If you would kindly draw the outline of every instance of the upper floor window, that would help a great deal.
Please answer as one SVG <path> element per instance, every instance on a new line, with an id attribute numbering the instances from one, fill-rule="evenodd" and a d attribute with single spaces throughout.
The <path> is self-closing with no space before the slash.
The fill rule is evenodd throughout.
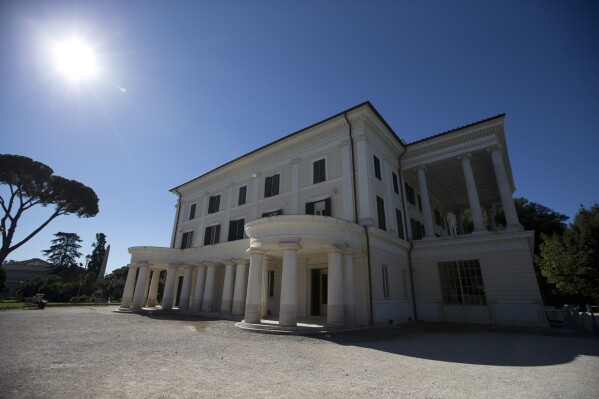
<path id="1" fill-rule="evenodd" d="M 192 244 L 193 231 L 189 231 L 184 233 L 183 234 L 181 242 L 181 249 L 191 248 Z"/>
<path id="2" fill-rule="evenodd" d="M 405 239 L 403 224 L 403 220 L 401 211 L 398 209 L 396 209 L 396 218 L 398 233 L 399 238 L 404 239 Z"/>
<path id="3" fill-rule="evenodd" d="M 406 182 L 404 185 L 406 193 L 406 198 L 408 202 L 414 205 L 416 204 L 415 197 L 415 193 L 413 187 L 412 187 Z"/>
<path id="4" fill-rule="evenodd" d="M 211 245 L 219 243 L 220 231 L 220 225 L 213 225 L 215 226 L 210 226 L 206 227 L 205 232 L 204 241 L 204 245 Z"/>
<path id="5" fill-rule="evenodd" d="M 240 187 L 239 186 L 238 201 L 238 206 L 246 204 L 247 190 L 247 185 L 245 185 Z"/>
<path id="6" fill-rule="evenodd" d="M 322 182 L 326 180 L 326 161 L 324 158 L 313 162 L 313 184 L 317 183 Z"/>
<path id="7" fill-rule="evenodd" d="M 395 193 L 399 194 L 399 190 L 398 177 L 394 172 L 392 172 L 393 188 Z"/>
<path id="8" fill-rule="evenodd" d="M 215 213 L 219 211 L 220 201 L 220 195 L 215 195 L 217 196 L 212 196 L 209 198 L 209 202 L 208 213 L 209 214 Z"/>
<path id="9" fill-rule="evenodd" d="M 331 205 L 331 198 L 327 198 L 319 201 L 310 202 L 306 203 L 306 214 L 318 215 L 327 216 L 332 216 Z"/>
<path id="10" fill-rule="evenodd" d="M 374 163 L 374 169 L 375 177 L 380 180 L 382 180 L 381 171 L 380 161 L 378 157 L 375 155 L 373 155 Z"/>
<path id="11" fill-rule="evenodd" d="M 386 231 L 386 227 L 385 208 L 384 201 L 381 197 L 377 196 L 376 198 L 377 202 L 377 206 L 378 222 L 379 228 Z"/>
<path id="12" fill-rule="evenodd" d="M 415 240 L 419 240 L 423 238 L 424 234 L 422 226 L 419 221 L 416 220 L 412 218 L 410 218 L 410 222 L 412 234 L 412 239 Z"/>
<path id="13" fill-rule="evenodd" d="M 274 196 L 279 194 L 280 180 L 280 174 L 274 174 L 276 175 L 266 177 L 265 181 L 264 198 Z"/>
<path id="14" fill-rule="evenodd" d="M 275 271 L 273 270 L 269 270 L 268 273 L 268 296 L 270 297 L 274 297 L 274 293 L 275 281 L 274 282 L 275 276 Z"/>
<path id="15" fill-rule="evenodd" d="M 189 220 L 191 220 L 195 218 L 196 208 L 196 203 L 193 203 L 190 208 Z"/>
<path id="16" fill-rule="evenodd" d="M 245 219 L 240 219 L 238 220 L 232 220 L 229 224 L 228 241 L 232 241 L 239 240 L 244 238 L 244 231 Z"/>

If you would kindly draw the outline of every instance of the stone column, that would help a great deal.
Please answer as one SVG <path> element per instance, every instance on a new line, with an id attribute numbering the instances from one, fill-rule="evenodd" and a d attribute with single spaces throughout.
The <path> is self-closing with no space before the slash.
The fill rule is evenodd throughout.
<path id="1" fill-rule="evenodd" d="M 245 309 L 246 278 L 247 272 L 247 265 L 248 261 L 244 259 L 235 261 L 236 265 L 235 281 L 233 301 L 232 310 L 232 314 L 238 316 L 243 316 Z"/>
<path id="2" fill-rule="evenodd" d="M 202 310 L 204 312 L 210 313 L 215 311 L 213 302 L 215 281 L 216 265 L 213 263 L 208 263 L 207 269 L 205 285 L 203 301 Z"/>
<path id="3" fill-rule="evenodd" d="M 350 152 L 351 151 L 350 144 L 350 139 L 342 140 L 341 147 L 341 155 L 343 186 L 343 219 L 350 221 L 354 221 L 353 193 L 352 182 L 351 157 Z"/>
<path id="4" fill-rule="evenodd" d="M 150 281 L 150 276 L 152 271 L 151 268 L 149 268 L 147 273 L 146 282 L 144 289 L 144 295 L 142 303 L 142 307 L 147 305 L 149 295 Z"/>
<path id="5" fill-rule="evenodd" d="M 434 238 L 435 235 L 432 212 L 430 203 L 430 199 L 425 175 L 426 169 L 423 165 L 415 169 L 418 175 L 419 188 L 422 204 L 424 220 L 425 230 L 425 238 Z"/>
<path id="6" fill-rule="evenodd" d="M 166 278 L 162 300 L 162 310 L 167 311 L 172 310 L 173 298 L 174 291 L 176 280 L 177 269 L 177 265 L 169 265 L 167 269 L 167 273 Z"/>
<path id="7" fill-rule="evenodd" d="M 189 311 L 191 282 L 192 276 L 192 265 L 184 265 L 184 273 L 179 304 L 179 312 L 185 312 Z"/>
<path id="8" fill-rule="evenodd" d="M 458 157 L 462 164 L 464 176 L 466 184 L 467 192 L 474 228 L 474 233 L 478 233 L 485 232 L 486 230 L 483 219 L 481 207 L 477 190 L 472 168 L 470 159 L 472 154 L 468 153 Z"/>
<path id="9" fill-rule="evenodd" d="M 296 243 L 280 244 L 283 249 L 283 255 L 281 293 L 279 315 L 279 325 L 286 327 L 293 327 L 297 326 L 297 251 L 300 246 Z"/>
<path id="10" fill-rule="evenodd" d="M 342 256 L 339 249 L 333 248 L 328 251 L 328 286 L 327 309 L 327 323 L 334 326 L 343 325 L 344 321 L 344 312 L 343 289 L 344 283 L 342 269 Z"/>
<path id="11" fill-rule="evenodd" d="M 266 318 L 268 314 L 267 308 L 268 288 L 268 272 L 269 258 L 266 256 L 264 256 L 262 266 L 262 274 L 261 297 L 261 317 Z"/>
<path id="12" fill-rule="evenodd" d="M 142 309 L 143 302 L 145 291 L 146 282 L 149 268 L 147 264 L 140 267 L 139 274 L 137 280 L 133 297 L 133 301 L 130 309 L 138 311 Z"/>
<path id="13" fill-rule="evenodd" d="M 155 307 L 157 302 L 157 294 L 159 283 L 160 272 L 162 272 L 158 269 L 153 269 L 152 272 L 151 282 L 150 287 L 147 304 L 148 307 Z"/>
<path id="14" fill-rule="evenodd" d="M 195 288 L 193 296 L 192 305 L 192 312 L 200 312 L 202 308 L 201 306 L 203 301 L 203 296 L 205 287 L 206 271 L 206 266 L 200 265 L 197 270 Z"/>
<path id="15" fill-rule="evenodd" d="M 486 150 L 490 153 L 492 160 L 495 174 L 506 220 L 507 229 L 516 230 L 523 230 L 523 226 L 520 224 L 513 199 L 510 185 L 508 180 L 502 155 L 500 150 L 500 146 L 495 146 Z"/>
<path id="16" fill-rule="evenodd" d="M 299 166 L 300 158 L 294 158 L 291 163 L 292 167 L 291 186 L 291 214 L 299 214 Z"/>
<path id="17" fill-rule="evenodd" d="M 250 255 L 250 261 L 245 312 L 245 323 L 260 323 L 261 319 L 261 294 L 262 272 L 262 262 L 263 256 L 262 252 L 251 249 L 248 251 Z"/>
<path id="18" fill-rule="evenodd" d="M 343 284 L 345 308 L 345 323 L 348 325 L 353 325 L 356 323 L 355 304 L 355 288 L 354 275 L 353 256 L 350 254 L 343 254 Z"/>
<path id="19" fill-rule="evenodd" d="M 230 314 L 232 309 L 232 303 L 234 280 L 235 264 L 232 262 L 225 262 L 225 274 L 223 286 L 221 306 L 221 313 Z"/>
<path id="20" fill-rule="evenodd" d="M 138 265 L 132 264 L 128 264 L 128 272 L 125 286 L 121 301 L 120 308 L 125 309 L 130 309 L 133 297 L 137 271 L 138 271 Z"/>

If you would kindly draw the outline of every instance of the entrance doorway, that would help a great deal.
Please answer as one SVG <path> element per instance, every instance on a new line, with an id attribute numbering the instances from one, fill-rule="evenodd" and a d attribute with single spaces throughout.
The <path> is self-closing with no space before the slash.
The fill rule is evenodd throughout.
<path id="1" fill-rule="evenodd" d="M 325 268 L 321 269 L 311 269 L 311 316 L 326 316 L 327 314 L 328 281 L 328 269 Z"/>

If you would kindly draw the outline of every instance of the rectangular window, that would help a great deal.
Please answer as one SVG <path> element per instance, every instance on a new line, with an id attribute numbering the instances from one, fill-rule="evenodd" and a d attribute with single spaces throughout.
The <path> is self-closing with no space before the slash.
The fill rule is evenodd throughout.
<path id="1" fill-rule="evenodd" d="M 441 226 L 442 224 L 442 220 L 441 215 L 439 211 L 435 209 L 434 212 L 435 224 Z"/>
<path id="2" fill-rule="evenodd" d="M 414 189 L 406 182 L 404 185 L 406 193 L 406 198 L 408 202 L 414 205 L 415 205 L 415 196 Z"/>
<path id="3" fill-rule="evenodd" d="M 306 214 L 318 215 L 325 216 L 332 216 L 331 209 L 331 198 L 327 198 L 320 201 L 310 202 L 306 203 Z"/>
<path id="4" fill-rule="evenodd" d="M 442 289 L 443 303 L 449 305 L 486 305 L 486 298 L 479 261 L 477 260 L 466 260 L 464 261 L 440 262 L 438 265 L 439 275 Z"/>
<path id="5" fill-rule="evenodd" d="M 393 188 L 395 193 L 399 194 L 399 189 L 398 176 L 393 172 L 392 171 Z"/>
<path id="6" fill-rule="evenodd" d="M 268 270 L 268 293 L 269 297 L 274 297 L 274 288 L 275 284 L 274 280 L 275 276 L 275 272 L 274 270 L 270 270 L 269 272 Z"/>
<path id="7" fill-rule="evenodd" d="M 401 211 L 398 209 L 396 209 L 396 219 L 398 235 L 400 239 L 405 239 L 405 237 L 403 225 L 403 220 Z"/>
<path id="8" fill-rule="evenodd" d="M 191 205 L 190 209 L 189 220 L 191 220 L 195 218 L 196 207 L 196 203 L 195 203 Z"/>
<path id="9" fill-rule="evenodd" d="M 387 231 L 386 230 L 386 222 L 385 213 L 384 200 L 378 196 L 376 197 L 377 203 L 378 224 L 379 229 Z"/>
<path id="10" fill-rule="evenodd" d="M 420 222 L 415 220 L 412 218 L 410 218 L 410 223 L 412 234 L 412 238 L 413 240 L 417 240 L 422 239 L 423 235 Z"/>
<path id="11" fill-rule="evenodd" d="M 278 210 L 270 212 L 266 212 L 262 214 L 262 217 L 269 217 L 273 216 L 282 215 L 283 214 L 282 209 L 278 209 Z"/>
<path id="12" fill-rule="evenodd" d="M 322 182 L 326 180 L 326 162 L 324 158 L 313 162 L 313 184 L 317 183 Z"/>
<path id="13" fill-rule="evenodd" d="M 379 158 L 375 155 L 373 155 L 374 165 L 374 169 L 375 177 L 380 180 L 382 179 L 381 172 L 380 162 Z"/>
<path id="14" fill-rule="evenodd" d="M 232 241 L 239 240 L 244 238 L 244 231 L 245 219 L 240 219 L 238 220 L 234 220 L 230 221 L 229 228 L 228 237 L 228 241 Z"/>
<path id="15" fill-rule="evenodd" d="M 246 204 L 247 190 L 247 186 L 245 185 L 240 187 L 239 186 L 238 201 L 238 206 Z"/>
<path id="16" fill-rule="evenodd" d="M 389 284 L 389 275 L 388 266 L 383 264 L 382 269 L 382 275 L 383 291 L 383 295 L 384 299 L 389 299 L 390 297 Z"/>
<path id="17" fill-rule="evenodd" d="M 220 225 L 216 225 L 214 226 L 210 226 L 205 229 L 204 245 L 210 245 L 217 244 L 219 243 L 220 231 Z"/>
<path id="18" fill-rule="evenodd" d="M 183 234 L 181 242 L 181 249 L 191 248 L 192 244 L 193 231 L 189 231 L 184 233 Z"/>
<path id="19" fill-rule="evenodd" d="M 278 174 L 274 174 L 276 175 L 270 176 L 265 178 L 265 184 L 264 197 L 271 197 L 279 194 L 280 179 L 280 175 Z"/>
<path id="20" fill-rule="evenodd" d="M 215 213 L 219 211 L 220 203 L 220 195 L 215 195 L 217 196 L 212 196 L 209 198 L 209 202 L 208 213 L 209 214 Z"/>
<path id="21" fill-rule="evenodd" d="M 401 272 L 402 279 L 402 283 L 403 299 L 406 300 L 408 299 L 407 277 L 407 274 L 406 269 L 402 269 Z"/>

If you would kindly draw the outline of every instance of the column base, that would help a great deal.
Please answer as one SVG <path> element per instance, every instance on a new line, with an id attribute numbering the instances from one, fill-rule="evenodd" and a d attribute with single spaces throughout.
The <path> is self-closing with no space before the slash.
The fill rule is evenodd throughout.
<path id="1" fill-rule="evenodd" d="M 248 323 L 254 323 L 252 324 L 260 323 L 261 319 L 261 304 L 246 304 L 245 313 L 245 322 Z"/>
<path id="2" fill-rule="evenodd" d="M 333 305 L 329 304 L 327 307 L 327 324 L 335 326 L 339 326 L 344 324 L 344 305 Z"/>
<path id="3" fill-rule="evenodd" d="M 202 312 L 206 312 L 210 313 L 214 311 L 213 306 L 213 300 L 209 299 L 208 300 L 204 300 L 204 302 L 202 308 Z"/>
<path id="4" fill-rule="evenodd" d="M 280 305 L 279 318 L 279 325 L 285 327 L 297 327 L 297 305 Z"/>
<path id="5" fill-rule="evenodd" d="M 220 312 L 226 314 L 230 314 L 232 309 L 232 302 L 230 301 L 222 301 L 221 308 Z"/>
<path id="6" fill-rule="evenodd" d="M 233 301 L 232 306 L 232 313 L 233 315 L 242 316 L 244 315 L 245 308 L 245 304 L 244 301 Z"/>

